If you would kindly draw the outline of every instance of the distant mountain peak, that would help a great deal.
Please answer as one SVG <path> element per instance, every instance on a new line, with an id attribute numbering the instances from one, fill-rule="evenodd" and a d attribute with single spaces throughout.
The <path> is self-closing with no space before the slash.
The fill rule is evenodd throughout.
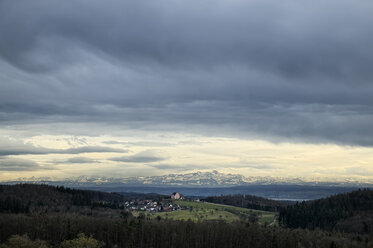
<path id="1" fill-rule="evenodd" d="M 108 186 L 117 185 L 140 186 L 169 186 L 192 187 L 227 187 L 251 185 L 272 185 L 276 184 L 291 185 L 318 185 L 341 186 L 372 186 L 373 182 L 360 182 L 354 179 L 336 180 L 319 179 L 307 180 L 300 178 L 286 178 L 266 176 L 258 177 L 246 177 L 240 174 L 222 173 L 216 170 L 210 171 L 199 171 L 181 174 L 172 174 L 153 176 L 121 177 L 123 178 L 113 177 L 91 176 L 83 176 L 61 179 L 46 177 L 36 178 L 38 177 L 20 178 L 11 182 L 3 182 L 6 183 L 36 183 L 59 184 L 73 186 Z"/>

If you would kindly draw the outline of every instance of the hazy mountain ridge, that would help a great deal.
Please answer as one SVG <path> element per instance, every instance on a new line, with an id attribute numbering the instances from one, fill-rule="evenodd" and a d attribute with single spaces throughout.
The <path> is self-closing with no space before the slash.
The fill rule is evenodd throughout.
<path id="1" fill-rule="evenodd" d="M 253 185 L 273 185 L 277 184 L 282 185 L 295 185 L 326 186 L 346 186 L 369 187 L 373 187 L 373 182 L 367 181 L 359 181 L 355 179 L 334 179 L 316 178 L 311 180 L 309 179 L 298 178 L 264 177 L 248 177 L 238 174 L 225 174 L 215 170 L 210 172 L 198 172 L 182 174 L 172 174 L 157 176 L 150 176 L 128 177 L 119 178 L 94 176 L 90 177 L 86 176 L 73 177 L 73 178 L 58 179 L 50 177 L 45 177 L 39 178 L 35 177 L 27 178 L 20 178 L 16 180 L 1 182 L 6 184 L 23 183 L 32 183 L 61 184 L 69 186 L 117 186 L 121 185 L 136 186 L 168 186 L 191 187 L 227 187 Z"/>

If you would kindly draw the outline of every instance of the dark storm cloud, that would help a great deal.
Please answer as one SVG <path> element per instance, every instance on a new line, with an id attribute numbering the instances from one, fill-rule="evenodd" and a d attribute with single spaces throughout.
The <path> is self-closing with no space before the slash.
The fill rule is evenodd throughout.
<path id="1" fill-rule="evenodd" d="M 95 0 L 61 1 L 42 0 L 28 1 L 2 0 L 0 6 L 0 121 L 5 124 L 50 121 L 123 123 L 137 127 L 163 128 L 167 125 L 192 128 L 205 132 L 245 134 L 250 133 L 260 137 L 312 142 L 328 142 L 372 146 L 373 124 L 373 55 L 372 2 L 367 0 L 358 1 L 336 0 L 297 1 L 293 0 L 234 1 L 178 1 L 162 0 L 158 1 L 112 0 L 103 2 Z"/>

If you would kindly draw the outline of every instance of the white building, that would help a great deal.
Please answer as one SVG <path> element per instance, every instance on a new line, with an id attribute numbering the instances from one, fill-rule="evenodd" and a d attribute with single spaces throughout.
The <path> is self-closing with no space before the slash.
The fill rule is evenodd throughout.
<path id="1" fill-rule="evenodd" d="M 171 199 L 173 200 L 177 200 L 181 198 L 181 196 L 178 192 L 174 192 L 173 194 L 172 192 Z"/>

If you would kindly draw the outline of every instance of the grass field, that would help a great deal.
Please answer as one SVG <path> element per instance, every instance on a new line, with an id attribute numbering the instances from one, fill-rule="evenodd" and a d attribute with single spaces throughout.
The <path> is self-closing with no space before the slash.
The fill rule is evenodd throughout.
<path id="1" fill-rule="evenodd" d="M 212 220 L 214 221 L 219 220 L 229 222 L 238 221 L 236 220 L 244 219 L 248 220 L 250 216 L 257 215 L 259 224 L 272 223 L 275 219 L 275 213 L 271 212 L 264 211 L 254 210 L 219 204 L 209 203 L 204 202 L 182 201 L 175 201 L 174 203 L 179 205 L 184 209 L 179 211 L 167 212 L 161 212 L 154 215 L 154 217 L 159 216 L 162 218 L 167 218 L 177 220 L 187 220 L 189 219 L 195 221 L 207 221 Z"/>

